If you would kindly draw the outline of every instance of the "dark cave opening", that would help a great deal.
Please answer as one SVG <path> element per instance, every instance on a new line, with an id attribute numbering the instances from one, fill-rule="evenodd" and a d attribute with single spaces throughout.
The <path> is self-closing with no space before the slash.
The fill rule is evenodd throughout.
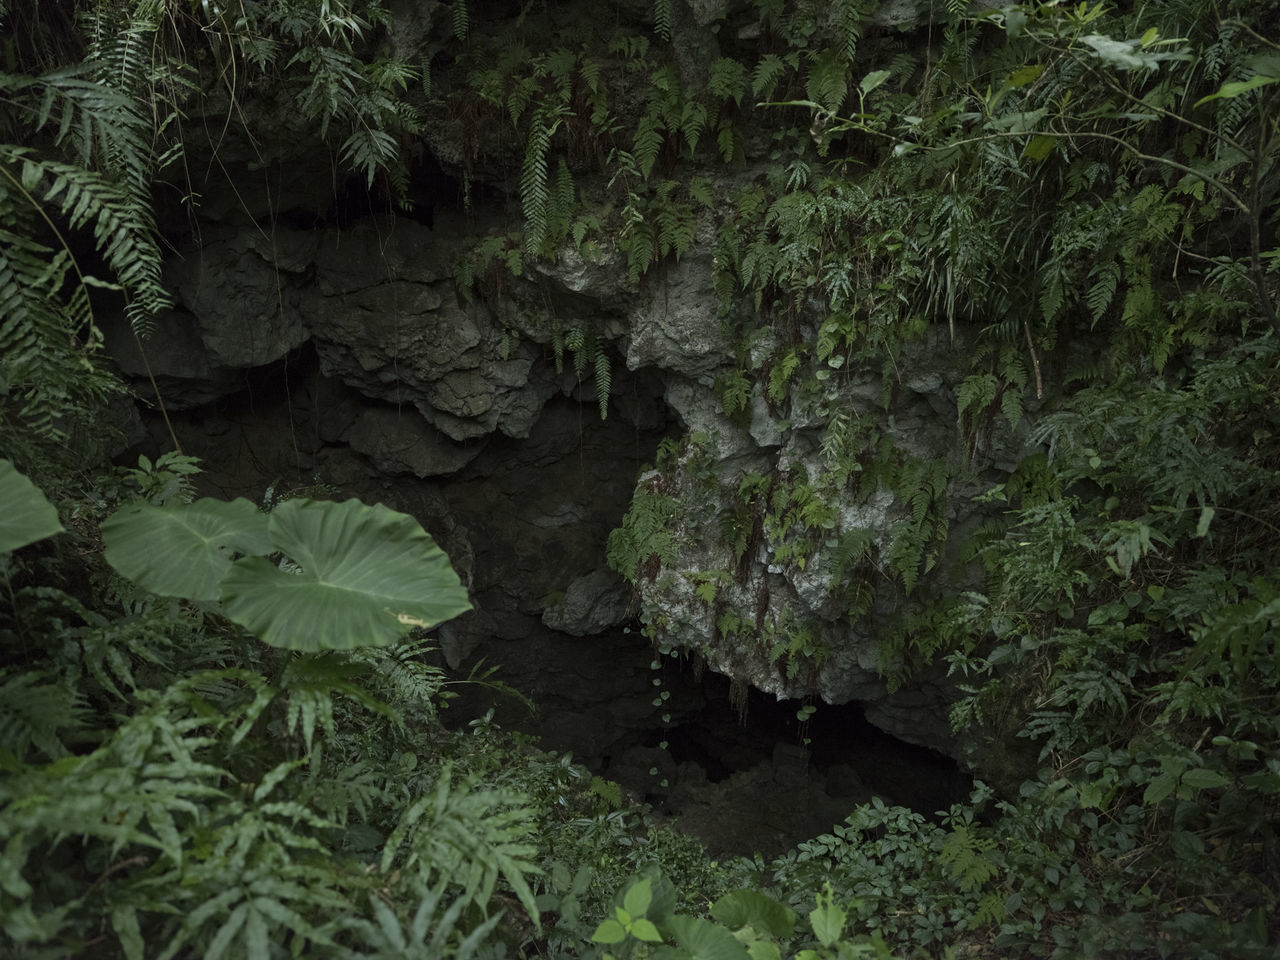
<path id="1" fill-rule="evenodd" d="M 838 705 L 816 704 L 806 722 L 798 719 L 801 701 L 782 699 L 751 688 L 747 694 L 744 716 L 731 692 L 731 680 L 717 674 L 706 674 L 699 683 L 706 703 L 697 713 L 674 717 L 670 727 L 647 730 L 639 741 L 644 748 L 664 746 L 677 766 L 692 761 L 705 771 L 709 783 L 718 783 L 761 764 L 789 765 L 818 779 L 832 795 L 849 792 L 845 785 L 858 782 L 874 793 L 930 818 L 968 797 L 973 781 L 954 760 L 938 751 L 904 741 L 868 722 L 863 705 L 855 702 Z"/>

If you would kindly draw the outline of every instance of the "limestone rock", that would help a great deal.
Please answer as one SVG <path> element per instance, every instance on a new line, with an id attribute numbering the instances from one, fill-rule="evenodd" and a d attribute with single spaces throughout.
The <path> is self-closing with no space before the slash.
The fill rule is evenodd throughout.
<path id="1" fill-rule="evenodd" d="M 542 615 L 542 623 L 552 629 L 578 636 L 594 635 L 619 624 L 626 619 L 629 602 L 629 590 L 619 576 L 608 570 L 597 570 L 573 580 L 560 602 L 545 609 Z"/>
<path id="2" fill-rule="evenodd" d="M 503 332 L 481 304 L 460 302 L 448 266 L 453 252 L 439 233 L 409 221 L 376 220 L 344 232 L 332 231 L 321 242 L 317 256 L 318 282 L 306 305 L 324 370 L 369 397 L 416 408 L 425 420 L 453 440 L 464 441 L 500 430 L 510 436 L 527 436 L 543 404 L 558 389 L 549 376 L 533 374 L 535 349 L 528 343 L 504 354 Z"/>
<path id="3" fill-rule="evenodd" d="M 643 284 L 644 299 L 630 313 L 630 334 L 626 350 L 626 364 L 631 371 L 647 366 L 654 366 L 710 384 L 715 373 L 733 359 L 732 344 L 722 330 L 718 315 L 719 300 L 711 284 L 711 256 L 691 254 Z"/>
<path id="4" fill-rule="evenodd" d="M 454 473 L 475 458 L 481 450 L 479 442 L 467 445 L 454 442 L 427 423 L 413 407 L 397 408 L 379 406 L 364 410 L 342 434 L 341 439 L 369 457 L 378 470 L 391 475 L 409 473 L 421 478 Z"/>
<path id="5" fill-rule="evenodd" d="M 296 291 L 290 283 L 282 282 L 278 266 L 264 260 L 249 235 L 206 243 L 167 266 L 177 288 L 178 299 L 199 325 L 200 337 L 208 351 L 210 365 L 232 368 L 253 368 L 279 359 L 308 339 Z M 304 245 L 295 245 L 294 250 L 282 254 L 282 259 L 300 266 L 309 259 Z"/>

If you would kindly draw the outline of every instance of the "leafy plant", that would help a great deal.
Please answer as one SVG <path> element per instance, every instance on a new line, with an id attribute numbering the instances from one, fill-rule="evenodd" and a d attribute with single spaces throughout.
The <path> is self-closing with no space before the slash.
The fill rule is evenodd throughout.
<path id="1" fill-rule="evenodd" d="M 319 650 L 392 643 L 410 626 L 430 627 L 470 609 L 466 594 L 443 553 L 413 519 L 378 505 L 286 500 L 266 516 L 244 499 L 227 502 L 205 499 L 189 504 L 138 504 L 121 509 L 103 524 L 107 560 L 123 574 L 156 594 L 206 601 L 222 600 L 225 615 L 274 646 Z M 264 558 L 277 551 L 288 557 L 289 569 Z"/>

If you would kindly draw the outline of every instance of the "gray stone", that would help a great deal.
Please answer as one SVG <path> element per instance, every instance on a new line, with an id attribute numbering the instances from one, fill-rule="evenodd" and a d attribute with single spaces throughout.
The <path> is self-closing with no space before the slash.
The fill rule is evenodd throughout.
<path id="1" fill-rule="evenodd" d="M 158 386 L 165 408 L 176 411 L 201 406 L 243 387 L 243 373 L 216 363 L 201 337 L 198 319 L 185 311 L 165 310 L 155 318 L 152 335 L 144 339 L 136 336 L 122 315 L 105 316 L 100 323 L 106 349 L 122 373 L 132 381 L 140 398 L 147 404 L 158 404 L 155 391 Z"/>
<path id="2" fill-rule="evenodd" d="M 679 263 L 649 276 L 642 288 L 644 299 L 629 314 L 630 334 L 626 347 L 626 364 L 631 371 L 646 366 L 655 366 L 710 384 L 716 372 L 733 359 L 733 349 L 718 317 L 719 300 L 711 284 L 711 259 L 709 255 L 687 254 Z"/>
<path id="3" fill-rule="evenodd" d="M 568 587 L 561 601 L 545 609 L 542 615 L 542 623 L 552 629 L 578 636 L 597 634 L 624 621 L 627 616 L 629 601 L 629 589 L 619 575 L 607 570 L 596 570 L 574 580 Z"/>
<path id="4" fill-rule="evenodd" d="M 295 289 L 281 279 L 277 267 L 264 260 L 246 237 L 210 241 L 166 267 L 176 285 L 179 301 L 196 320 L 212 366 L 250 369 L 279 359 L 308 339 Z M 292 253 L 305 258 L 305 247 Z"/>
<path id="5" fill-rule="evenodd" d="M 454 473 L 475 458 L 483 448 L 478 442 L 467 445 L 454 442 L 427 423 L 413 407 L 373 407 L 363 411 L 340 437 L 354 449 L 368 456 L 379 471 L 391 475 L 409 473 L 421 478 Z"/>

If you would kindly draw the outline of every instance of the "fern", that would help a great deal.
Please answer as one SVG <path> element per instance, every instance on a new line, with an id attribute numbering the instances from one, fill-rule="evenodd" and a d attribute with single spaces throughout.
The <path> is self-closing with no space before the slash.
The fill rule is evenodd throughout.
<path id="1" fill-rule="evenodd" d="M 760 97 L 769 98 L 788 68 L 786 64 L 778 55 L 770 53 L 764 56 L 757 64 L 752 72 L 751 87 L 753 95 Z"/>
<path id="2" fill-rule="evenodd" d="M 731 99 L 739 106 L 747 85 L 747 77 L 746 68 L 736 60 L 725 58 L 720 58 L 712 63 L 708 83 L 711 94 L 722 99 Z"/>
<path id="3" fill-rule="evenodd" d="M 559 103 L 545 103 L 535 111 L 531 125 L 522 167 L 521 194 L 525 223 L 525 249 L 533 253 L 540 247 L 547 232 L 551 196 L 548 186 L 548 156 L 551 140 L 566 113 L 566 108 Z"/>
<path id="4" fill-rule="evenodd" d="M 800 364 L 800 359 L 796 349 L 791 349 L 773 364 L 769 377 L 768 395 L 773 402 L 779 403 L 785 398 L 791 377 Z"/>
<path id="5" fill-rule="evenodd" d="M 744 372 L 737 368 L 720 375 L 715 382 L 715 391 L 724 412 L 731 420 L 735 420 L 750 409 L 751 384 Z"/>
<path id="6" fill-rule="evenodd" d="M 76 734 L 84 729 L 86 717 L 83 696 L 63 683 L 48 683 L 38 671 L 0 675 L 0 748 L 21 761 L 33 746 L 52 761 L 68 754 L 65 742 L 68 734 Z"/>
<path id="7" fill-rule="evenodd" d="M 622 236 L 626 246 L 629 281 L 633 284 L 637 283 L 657 256 L 657 248 L 654 228 L 652 224 L 641 222 L 628 224 Z"/>
<path id="8" fill-rule="evenodd" d="M 633 142 L 633 153 L 636 165 L 642 177 L 648 179 L 664 140 L 661 122 L 647 113 L 638 123 Z"/>
<path id="9" fill-rule="evenodd" d="M 597 343 L 595 348 L 594 367 L 596 388 L 599 412 L 601 420 L 607 420 L 609 398 L 612 382 L 611 364 L 608 355 Z"/>
<path id="10" fill-rule="evenodd" d="M 697 146 L 705 129 L 707 121 L 707 110 L 702 104 L 692 100 L 685 102 L 679 122 L 679 128 L 685 140 L 691 156 L 696 153 Z"/>
<path id="11" fill-rule="evenodd" d="M 672 15 L 671 0 L 653 0 L 653 8 L 654 30 L 658 37 L 665 42 L 670 42 L 671 38 Z"/>
<path id="12" fill-rule="evenodd" d="M 527 879 L 538 871 L 528 859 L 537 851 L 532 842 L 532 813 L 526 797 L 512 791 L 476 788 L 467 782 L 454 786 L 450 769 L 446 766 L 431 792 L 405 809 L 387 842 L 381 861 L 381 871 L 388 874 L 394 865 L 417 874 L 425 887 L 438 877 L 462 888 L 462 898 L 481 911 L 488 911 L 498 879 L 504 878 L 535 923 L 539 912 Z"/>
<path id="13" fill-rule="evenodd" d="M 973 412 L 969 418 L 969 423 L 975 424 L 982 413 L 995 401 L 999 385 L 995 374 L 972 374 L 963 380 L 957 391 L 957 415 L 963 423 L 966 411 L 972 408 Z"/>
<path id="14" fill-rule="evenodd" d="M 466 40 L 469 32 L 470 19 L 468 5 L 468 0 L 451 0 L 451 24 L 455 40 L 462 41 Z"/>
<path id="15" fill-rule="evenodd" d="M 401 722 L 399 713 L 354 681 L 365 673 L 366 666 L 343 654 L 329 652 L 318 654 L 303 654 L 294 657 L 281 678 L 281 687 L 287 698 L 286 729 L 291 735 L 300 729 L 307 751 L 312 750 L 314 733 L 317 725 L 331 738 L 334 734 L 334 708 L 333 695 L 337 693 L 349 698 L 371 712 L 382 715 L 397 724 Z"/>
<path id="16" fill-rule="evenodd" d="M 806 78 L 806 93 L 809 99 L 817 103 L 828 113 L 835 113 L 840 110 L 848 94 L 848 78 L 847 61 L 839 50 L 828 47 L 815 57 Z"/>
<path id="17" fill-rule="evenodd" d="M 339 918 L 340 929 L 361 940 L 380 957 L 420 957 L 429 960 L 446 957 L 450 960 L 472 960 L 483 949 L 503 915 L 496 913 L 467 932 L 464 914 L 467 903 L 463 899 L 445 900 L 449 878 L 442 878 L 435 886 L 425 891 L 411 917 L 402 922 L 394 910 L 398 903 L 388 904 L 376 893 L 369 894 L 369 906 L 375 922 L 345 913 Z"/>

